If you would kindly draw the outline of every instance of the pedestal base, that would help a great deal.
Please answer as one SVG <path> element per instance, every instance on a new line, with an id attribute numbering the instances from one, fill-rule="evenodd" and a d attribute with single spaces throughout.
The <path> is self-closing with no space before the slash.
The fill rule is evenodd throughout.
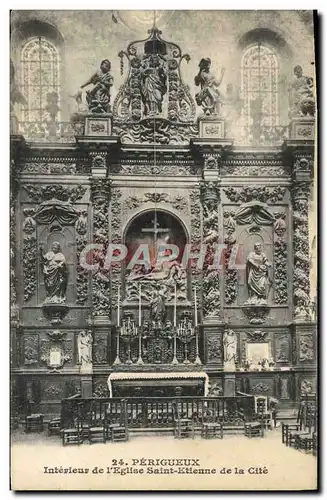
<path id="1" fill-rule="evenodd" d="M 93 396 L 92 385 L 92 376 L 86 375 L 81 377 L 81 397 L 84 398 L 90 398 Z"/>
<path id="2" fill-rule="evenodd" d="M 291 126 L 290 135 L 291 139 L 304 140 L 314 140 L 315 136 L 315 123 L 314 118 L 298 117 L 300 118 L 293 118 L 291 122 Z"/>
<path id="3" fill-rule="evenodd" d="M 235 374 L 225 374 L 224 379 L 224 396 L 227 397 L 234 397 L 236 394 L 236 379 Z"/>
<path id="4" fill-rule="evenodd" d="M 211 117 L 201 117 L 198 119 L 199 125 L 199 134 L 200 138 L 217 139 L 223 139 L 225 136 L 225 122 L 224 118 L 217 116 Z"/>
<path id="5" fill-rule="evenodd" d="M 106 137 L 111 135 L 112 129 L 112 114 L 101 114 L 97 115 L 95 114 L 91 114 L 86 116 L 85 121 L 85 135 L 87 136 Z"/>

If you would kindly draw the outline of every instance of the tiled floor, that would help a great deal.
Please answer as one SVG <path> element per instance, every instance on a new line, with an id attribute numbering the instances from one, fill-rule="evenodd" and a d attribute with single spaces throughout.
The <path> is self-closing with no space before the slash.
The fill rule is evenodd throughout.
<path id="1" fill-rule="evenodd" d="M 12 489 L 92 489 L 96 490 L 133 489 L 159 490 L 166 489 L 189 490 L 244 490 L 257 489 L 284 490 L 295 489 L 300 490 L 315 489 L 317 461 L 312 455 L 286 447 L 281 441 L 281 430 L 271 431 L 267 431 L 264 438 L 248 439 L 241 435 L 225 435 L 223 439 L 203 440 L 199 437 L 192 439 L 176 440 L 170 435 L 137 435 L 132 433 L 128 443 L 86 444 L 62 447 L 60 438 L 56 436 L 49 437 L 45 434 L 25 434 L 21 431 L 12 433 Z M 178 459 L 188 459 L 181 463 Z M 176 462 L 164 462 L 169 459 Z M 158 459 L 162 462 L 151 462 Z"/>

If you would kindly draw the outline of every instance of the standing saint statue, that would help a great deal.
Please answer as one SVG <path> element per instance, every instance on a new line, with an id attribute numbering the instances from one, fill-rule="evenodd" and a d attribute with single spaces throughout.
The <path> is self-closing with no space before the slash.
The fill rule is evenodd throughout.
<path id="1" fill-rule="evenodd" d="M 235 366 L 237 355 L 237 336 L 233 330 L 226 330 L 223 336 L 224 358 L 224 371 L 235 371 Z"/>
<path id="2" fill-rule="evenodd" d="M 59 242 L 53 242 L 52 246 L 52 250 L 44 254 L 42 245 L 40 248 L 40 255 L 46 293 L 45 303 L 52 303 L 57 304 L 64 303 L 66 299 L 66 293 L 68 281 L 68 271 L 64 254 L 61 252 L 61 248 Z"/>
<path id="3" fill-rule="evenodd" d="M 79 363 L 82 369 L 88 367 L 92 364 L 92 344 L 93 340 L 91 331 L 84 330 L 79 332 L 78 337 L 78 349 Z"/>
<path id="4" fill-rule="evenodd" d="M 167 87 L 166 82 L 167 76 L 161 60 L 157 54 L 152 54 L 143 60 L 141 71 L 141 94 L 144 107 L 144 113 L 146 116 L 160 113 L 162 112 L 162 104 L 163 98 L 167 91 Z"/>
<path id="5" fill-rule="evenodd" d="M 210 58 L 206 58 L 200 60 L 199 67 L 199 71 L 194 80 L 195 85 L 201 87 L 201 91 L 194 96 L 199 107 L 202 106 L 203 110 L 206 115 L 220 115 L 220 110 L 221 100 L 219 88 L 223 79 L 225 68 L 222 68 L 220 78 L 218 79 L 210 72 L 211 62 Z"/>
<path id="6" fill-rule="evenodd" d="M 160 324 L 164 324 L 166 317 L 166 287 L 160 287 L 155 289 L 150 303 L 150 313 L 151 321 Z"/>
<path id="7" fill-rule="evenodd" d="M 254 246 L 254 251 L 250 252 L 247 258 L 246 267 L 246 278 L 249 297 L 247 303 L 263 304 L 267 303 L 268 292 L 271 285 L 271 281 L 269 275 L 269 270 L 271 267 L 271 263 L 269 263 L 267 258 L 262 249 L 262 244 L 257 242 Z"/>
<path id="8" fill-rule="evenodd" d="M 104 59 L 100 65 L 100 71 L 91 76 L 91 78 L 80 87 L 82 89 L 92 84 L 94 85 L 92 89 L 86 92 L 86 99 L 88 107 L 91 113 L 110 113 L 110 89 L 113 84 L 113 77 L 110 72 L 111 64 L 108 59 Z M 82 93 L 80 90 L 75 97 L 79 104 L 82 100 Z"/>

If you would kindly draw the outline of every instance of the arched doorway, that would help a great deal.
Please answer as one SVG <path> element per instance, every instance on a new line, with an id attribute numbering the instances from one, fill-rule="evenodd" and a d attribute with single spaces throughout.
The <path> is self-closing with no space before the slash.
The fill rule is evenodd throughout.
<path id="1" fill-rule="evenodd" d="M 188 241 L 186 230 L 180 220 L 170 212 L 155 209 L 143 212 L 132 219 L 125 230 L 124 241 L 128 251 L 123 272 L 123 277 L 125 292 L 124 306 L 129 306 L 138 302 L 141 293 L 142 305 L 149 304 L 156 293 L 161 293 L 167 306 L 173 305 L 175 298 L 175 289 L 178 305 L 186 305 L 188 296 L 188 275 L 187 270 L 183 268 L 182 261 L 185 246 Z M 169 247 L 174 244 L 174 248 Z"/>

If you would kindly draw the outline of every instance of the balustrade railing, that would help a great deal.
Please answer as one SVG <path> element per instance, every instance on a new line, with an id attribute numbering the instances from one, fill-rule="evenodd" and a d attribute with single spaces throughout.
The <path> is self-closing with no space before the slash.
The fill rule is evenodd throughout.
<path id="1" fill-rule="evenodd" d="M 33 142 L 43 142 L 47 143 L 66 142 L 74 142 L 76 136 L 84 135 L 84 124 L 81 120 L 74 122 L 18 122 L 17 127 L 17 133 L 24 136 L 26 140 Z M 242 146 L 272 146 L 280 144 L 285 140 L 289 138 L 289 125 L 270 126 L 262 125 L 254 130 L 252 126 L 234 126 L 227 134 L 226 138 L 233 139 L 235 145 Z"/>
<path id="2" fill-rule="evenodd" d="M 96 424 L 107 418 L 110 423 L 122 423 L 126 421 L 130 429 L 145 428 L 168 428 L 173 426 L 175 418 L 175 411 L 177 407 L 179 417 L 192 419 L 196 424 L 201 422 L 202 415 L 209 412 L 213 417 L 218 417 L 220 421 L 228 425 L 242 425 L 244 421 L 252 420 L 254 413 L 254 399 L 252 395 L 245 396 L 205 398 L 201 397 L 159 398 L 107 398 L 77 398 L 73 400 L 66 399 L 62 401 L 62 411 L 61 415 L 63 428 L 67 428 L 75 424 L 78 419 L 81 424 Z"/>

